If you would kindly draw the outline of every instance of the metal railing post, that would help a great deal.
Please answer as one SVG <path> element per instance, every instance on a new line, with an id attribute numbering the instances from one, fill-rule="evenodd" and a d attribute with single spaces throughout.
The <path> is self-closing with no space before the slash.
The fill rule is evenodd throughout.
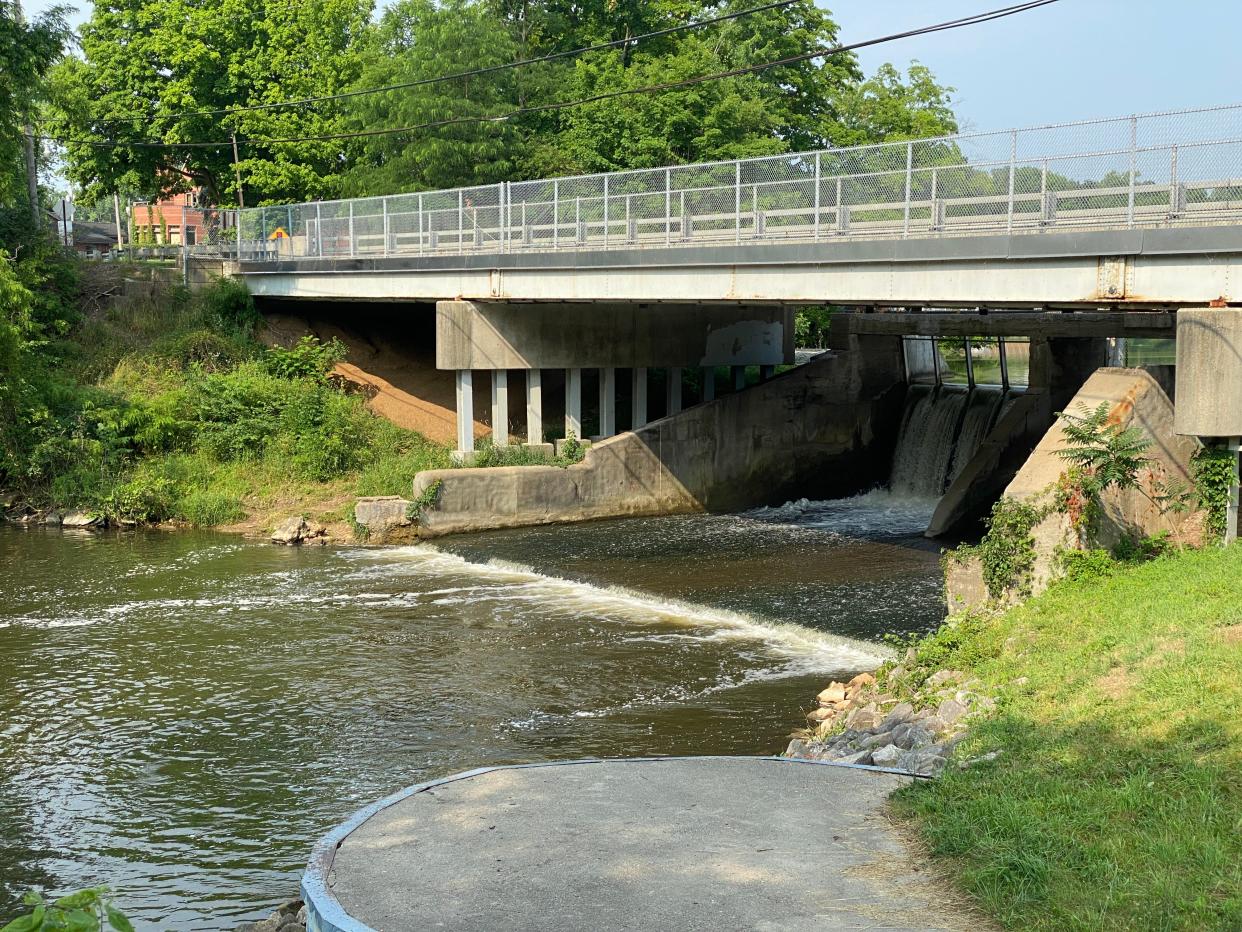
<path id="1" fill-rule="evenodd" d="M 418 250 L 420 256 L 424 251 L 424 204 L 423 195 L 420 193 L 417 200 L 418 222 Z"/>
<path id="2" fill-rule="evenodd" d="M 905 193 L 903 215 L 903 235 L 908 236 L 909 232 L 911 212 L 913 153 L 913 142 L 908 142 L 906 153 L 905 186 Z"/>
<path id="3" fill-rule="evenodd" d="M 349 203 L 348 226 L 349 254 L 351 258 L 355 256 L 355 236 L 354 213 L 354 204 L 352 200 Z"/>
<path id="4" fill-rule="evenodd" d="M 321 202 L 316 202 L 316 219 L 315 223 L 316 227 L 316 255 L 321 258 L 323 254 L 322 235 L 322 229 L 321 206 Z"/>
<path id="5" fill-rule="evenodd" d="M 387 206 L 387 196 L 381 198 L 382 214 L 383 242 L 383 248 L 382 255 L 386 257 L 389 255 L 390 222 Z"/>
<path id="6" fill-rule="evenodd" d="M 267 231 L 267 222 L 266 218 L 267 212 L 267 207 L 260 207 L 260 242 L 261 246 L 266 243 Z M 266 253 L 266 249 L 264 246 L 264 256 Z"/>
<path id="7" fill-rule="evenodd" d="M 818 240 L 820 235 L 821 203 L 821 153 L 816 151 L 814 165 L 814 182 L 815 186 L 814 197 L 814 239 Z"/>
<path id="8" fill-rule="evenodd" d="M 740 243 L 741 192 L 741 160 L 735 162 L 735 243 Z"/>
<path id="9" fill-rule="evenodd" d="M 604 246 L 607 247 L 609 243 L 609 176 L 605 173 L 603 181 L 603 238 Z"/>
<path id="10" fill-rule="evenodd" d="M 242 222 L 241 211 L 240 208 L 234 211 L 235 221 L 235 229 L 236 251 L 237 261 L 240 267 L 242 253 L 241 252 Z M 133 247 L 132 237 L 131 239 L 131 251 Z"/>
<path id="11" fill-rule="evenodd" d="M 665 179 L 666 183 L 665 192 L 665 223 L 666 245 L 671 244 L 671 168 L 665 168 Z"/>
<path id="12" fill-rule="evenodd" d="M 1135 203 L 1135 190 L 1137 159 L 1137 116 L 1132 116 L 1130 120 L 1131 135 L 1130 144 L 1130 153 L 1129 176 L 1127 210 L 1127 224 L 1132 227 L 1134 223 Z"/>
<path id="13" fill-rule="evenodd" d="M 1015 201 L 1014 202 L 1017 141 L 1017 133 L 1015 129 L 1011 134 L 1011 147 L 1008 176 L 1007 221 L 1007 230 L 1011 232 L 1013 225 Z"/>
<path id="14" fill-rule="evenodd" d="M 464 193 L 460 188 L 458 191 L 458 215 L 459 225 L 457 242 L 459 255 L 464 252 Z"/>
<path id="15" fill-rule="evenodd" d="M 553 245 L 555 249 L 559 246 L 559 181 L 554 178 L 553 185 Z"/>
<path id="16" fill-rule="evenodd" d="M 1170 173 L 1170 217 L 1176 217 L 1183 211 L 1184 207 L 1180 193 L 1178 178 L 1178 147 L 1174 144 L 1171 148 Z"/>

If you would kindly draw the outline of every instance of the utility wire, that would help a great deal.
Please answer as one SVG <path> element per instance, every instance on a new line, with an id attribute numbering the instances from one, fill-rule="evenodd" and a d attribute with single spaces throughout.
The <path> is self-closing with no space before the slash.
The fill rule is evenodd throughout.
<path id="1" fill-rule="evenodd" d="M 676 81 L 605 92 L 574 100 L 522 107 L 495 116 L 456 117 L 399 127 L 294 137 L 237 139 L 238 145 L 267 145 L 339 140 L 403 134 L 425 129 L 475 123 L 502 123 L 527 114 L 555 111 L 636 94 L 651 94 L 764 71 L 813 59 L 908 38 L 984 23 L 1050 5 L 1059 0 L 1030 0 L 1026 2 L 961 18 L 858 42 L 814 49 L 794 56 Z M 168 143 L 151 141 L 109 142 L 78 140 L 79 144 L 105 148 L 125 147 L 182 149 L 193 148 L 217 148 L 231 146 L 233 141 Z"/>
<path id="2" fill-rule="evenodd" d="M 793 5 L 801 0 L 778 0 L 761 6 L 725 14 L 712 18 L 669 27 L 638 35 L 584 47 L 556 52 L 541 56 L 428 78 L 378 87 L 360 89 L 334 94 L 269 103 L 235 107 L 174 112 L 163 118 L 172 119 L 190 116 L 209 116 L 269 110 L 327 102 L 430 85 L 479 76 L 599 51 L 621 47 L 686 31 L 693 30 Z"/>

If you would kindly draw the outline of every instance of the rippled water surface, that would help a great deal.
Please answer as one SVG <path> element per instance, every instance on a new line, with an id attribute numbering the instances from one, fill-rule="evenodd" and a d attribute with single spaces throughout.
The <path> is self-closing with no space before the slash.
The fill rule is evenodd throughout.
<path id="1" fill-rule="evenodd" d="M 80 534 L 0 527 L 0 921 L 11 917 L 20 894 L 30 888 L 60 891 L 105 881 L 118 891 L 119 904 L 146 928 L 226 929 L 292 894 L 310 846 L 319 834 L 370 799 L 425 779 L 484 764 L 596 756 L 776 752 L 825 677 L 876 663 L 881 633 L 926 627 L 938 618 L 937 554 L 918 537 L 931 508 L 874 494 L 841 503 L 802 502 L 743 515 L 646 519 L 500 532 L 407 548 L 283 549 L 207 533 Z"/>

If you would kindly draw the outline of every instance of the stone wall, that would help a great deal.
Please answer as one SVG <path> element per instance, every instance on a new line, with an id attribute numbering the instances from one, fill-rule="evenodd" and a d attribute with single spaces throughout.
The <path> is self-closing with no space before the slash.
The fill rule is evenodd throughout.
<path id="1" fill-rule="evenodd" d="M 840 348 L 758 386 L 689 409 L 593 445 L 582 462 L 569 468 L 533 466 L 428 471 L 415 478 L 414 497 L 439 482 L 435 504 L 423 512 L 419 530 L 425 536 L 495 528 L 627 516 L 735 510 L 799 498 L 848 495 L 873 485 L 875 477 L 886 473 L 899 423 L 905 390 L 899 338 L 849 336 L 839 340 Z"/>

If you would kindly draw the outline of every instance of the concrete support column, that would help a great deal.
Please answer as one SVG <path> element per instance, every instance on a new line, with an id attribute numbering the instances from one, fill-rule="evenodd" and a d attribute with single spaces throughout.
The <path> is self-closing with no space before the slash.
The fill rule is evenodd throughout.
<path id="1" fill-rule="evenodd" d="M 682 408 L 682 367 L 671 367 L 667 369 L 666 390 L 666 416 L 675 414 L 680 412 Z"/>
<path id="2" fill-rule="evenodd" d="M 543 444 L 543 424 L 542 403 L 541 370 L 536 368 L 526 370 L 527 428 L 527 444 Z"/>
<path id="3" fill-rule="evenodd" d="M 760 365 L 760 381 L 765 382 L 772 378 L 774 374 L 775 367 L 771 365 Z"/>
<path id="4" fill-rule="evenodd" d="M 746 377 L 745 366 L 731 366 L 731 374 L 733 390 L 738 391 L 743 390 L 746 386 Z"/>
<path id="5" fill-rule="evenodd" d="M 565 437 L 572 435 L 576 438 L 582 439 L 582 368 L 567 368 L 565 380 Z"/>
<path id="6" fill-rule="evenodd" d="M 509 444 L 508 422 L 509 413 L 507 370 L 498 369 L 492 371 L 491 394 L 492 437 L 494 445 L 501 446 Z"/>
<path id="7" fill-rule="evenodd" d="M 716 395 L 715 390 L 715 378 L 716 372 L 715 367 L 705 367 L 702 371 L 702 401 L 706 402 L 714 400 Z"/>
<path id="8" fill-rule="evenodd" d="M 637 429 L 647 424 L 648 408 L 647 398 L 648 394 L 648 375 L 646 367 L 635 367 L 632 371 L 633 375 L 632 396 L 632 418 L 631 429 Z"/>
<path id="9" fill-rule="evenodd" d="M 616 371 L 614 367 L 605 367 L 599 369 L 599 437 L 604 438 L 614 436 L 616 432 Z"/>
<path id="10" fill-rule="evenodd" d="M 473 409 L 473 390 L 472 369 L 456 369 L 456 410 L 457 448 L 455 452 L 459 458 L 474 452 Z"/>
<path id="11" fill-rule="evenodd" d="M 1224 539 L 1225 545 L 1231 545 L 1238 539 L 1239 525 L 1239 510 L 1241 506 L 1242 491 L 1240 487 L 1239 456 L 1242 451 L 1242 437 L 1233 437 L 1228 439 L 1227 446 L 1233 457 L 1233 475 L 1230 483 L 1229 498 L 1226 515 L 1226 525 Z"/>

